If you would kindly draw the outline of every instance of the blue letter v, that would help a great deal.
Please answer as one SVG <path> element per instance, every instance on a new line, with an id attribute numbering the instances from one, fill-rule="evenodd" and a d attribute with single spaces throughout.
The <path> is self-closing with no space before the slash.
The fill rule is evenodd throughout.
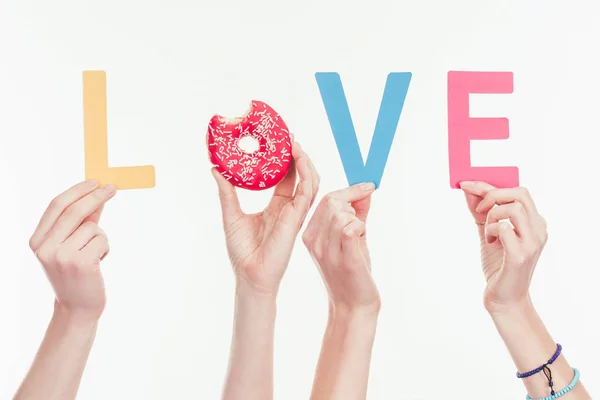
<path id="1" fill-rule="evenodd" d="M 397 127 L 412 76 L 411 72 L 392 73 L 388 75 L 380 108 L 366 163 L 364 163 L 342 84 L 339 74 L 334 72 L 319 72 L 315 75 L 338 150 L 349 185 L 365 182 L 372 182 L 379 187 Z"/>

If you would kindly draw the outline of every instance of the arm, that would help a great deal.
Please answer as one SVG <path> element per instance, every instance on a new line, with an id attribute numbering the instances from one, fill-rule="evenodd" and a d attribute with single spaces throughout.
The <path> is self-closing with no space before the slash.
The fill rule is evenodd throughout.
<path id="1" fill-rule="evenodd" d="M 464 182 L 460 185 L 465 192 L 468 206 L 477 224 L 480 238 L 483 270 L 487 283 L 484 299 L 485 308 L 489 313 L 515 364 L 517 370 L 521 373 L 529 372 L 548 363 L 557 350 L 557 344 L 548 332 L 534 307 L 529 294 L 530 283 L 539 257 L 547 241 L 547 232 L 546 221 L 538 212 L 534 202 L 525 188 L 499 189 L 482 182 Z M 529 396 L 535 399 L 551 396 L 551 390 L 559 392 L 570 385 L 574 377 L 574 371 L 562 353 L 557 359 L 547 366 L 546 375 L 543 370 L 522 379 Z M 578 382 L 573 390 L 559 397 L 566 400 L 586 400 L 590 399 L 582 383 Z M 550 374 L 554 386 L 550 387 Z"/>
<path id="2" fill-rule="evenodd" d="M 96 333 L 97 322 L 93 320 L 85 321 L 78 321 L 70 316 L 68 311 L 62 310 L 57 306 L 46 333 L 32 366 L 14 400 L 55 399 L 75 399 L 79 386 Z"/>
<path id="3" fill-rule="evenodd" d="M 230 352 L 229 368 L 226 376 L 223 399 L 272 399 L 273 383 L 273 368 L 274 334 L 276 310 L 275 296 L 268 294 L 260 294 L 248 289 L 243 285 L 239 285 L 236 291 L 233 335 Z"/>
<path id="4" fill-rule="evenodd" d="M 320 356 L 313 385 L 312 400 L 323 399 L 365 399 L 367 395 L 368 380 L 372 349 L 375 337 L 377 320 L 377 313 L 366 313 L 356 312 L 349 314 L 338 315 L 331 311 L 324 337 Z"/>
<path id="5" fill-rule="evenodd" d="M 531 371 L 546 362 L 556 351 L 557 345 L 544 325 L 529 298 L 514 306 L 503 308 L 493 308 L 489 310 L 491 316 L 513 360 L 518 371 Z M 573 379 L 573 370 L 562 353 L 550 366 L 556 393 L 569 385 Z M 542 398 L 549 395 L 549 383 L 542 372 L 522 380 L 528 392 L 533 399 Z M 566 400 L 587 400 L 591 399 L 584 388 L 583 383 L 579 382 L 572 391 L 561 397 Z"/>
<path id="6" fill-rule="evenodd" d="M 273 398 L 273 357 L 276 299 L 280 283 L 289 262 L 297 235 L 318 191 L 319 177 L 311 161 L 298 144 L 294 142 L 292 150 L 295 166 L 290 167 L 288 174 L 276 187 L 271 201 L 264 211 L 249 215 L 242 212 L 235 188 L 213 168 L 213 174 L 218 186 L 227 248 L 237 283 L 235 304 L 234 327 L 229 364 L 223 392 L 223 400 L 268 400 Z M 300 179 L 296 187 L 296 171 Z"/>
<path id="7" fill-rule="evenodd" d="M 114 196 L 116 190 L 111 185 L 97 190 L 97 182 L 87 181 L 77 185 L 57 197 L 47 209 L 30 241 L 30 246 L 40 261 L 56 294 L 54 313 L 42 343 L 27 375 L 13 400 L 64 400 L 75 399 L 96 332 L 97 324 L 105 305 L 105 292 L 99 265 L 108 252 L 108 243 L 105 235 L 97 225 L 104 203 Z"/>
<path id="8" fill-rule="evenodd" d="M 324 280 L 329 293 L 329 317 L 314 381 L 311 400 L 358 400 L 366 398 L 372 350 L 380 306 L 380 296 L 371 276 L 371 268 L 365 233 L 365 224 L 370 205 L 370 196 L 375 188 L 373 184 L 355 186 L 326 195 L 316 210 L 303 236 L 303 240 L 316 263 Z"/>

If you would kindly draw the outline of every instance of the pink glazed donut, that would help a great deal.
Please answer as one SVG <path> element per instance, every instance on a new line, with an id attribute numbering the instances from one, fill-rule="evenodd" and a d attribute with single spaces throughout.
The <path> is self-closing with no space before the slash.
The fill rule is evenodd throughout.
<path id="1" fill-rule="evenodd" d="M 207 134 L 207 145 L 211 162 L 224 177 L 237 187 L 253 190 L 263 190 L 273 187 L 283 179 L 289 169 L 292 157 L 291 152 L 291 136 L 285 123 L 277 112 L 264 102 L 253 100 L 249 110 L 244 116 L 236 118 L 226 118 L 219 115 L 213 116 L 209 122 Z M 255 145 L 254 149 L 248 149 L 242 142 L 249 142 Z"/>

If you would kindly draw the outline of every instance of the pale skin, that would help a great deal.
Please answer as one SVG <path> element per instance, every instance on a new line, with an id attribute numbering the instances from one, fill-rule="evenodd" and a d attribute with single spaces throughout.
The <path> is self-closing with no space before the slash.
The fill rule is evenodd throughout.
<path id="1" fill-rule="evenodd" d="M 242 211 L 235 187 L 214 169 L 213 174 L 219 190 L 227 249 L 236 279 L 234 327 L 229 364 L 222 396 L 223 400 L 268 400 L 273 398 L 273 351 L 277 293 L 291 256 L 295 241 L 318 191 L 320 178 L 310 159 L 297 142 L 292 145 L 293 164 L 286 176 L 276 187 L 271 201 L 263 211 L 255 214 L 246 214 Z M 300 179 L 296 185 L 297 175 Z"/>
<path id="2" fill-rule="evenodd" d="M 29 371 L 13 400 L 70 400 L 76 398 L 80 383 L 95 336 L 98 322 L 106 303 L 104 284 L 99 264 L 110 251 L 106 235 L 98 226 L 104 204 L 116 194 L 116 188 L 111 185 L 99 188 L 97 181 L 86 181 L 74 186 L 54 199 L 46 210 L 30 240 L 30 247 L 39 260 L 55 292 L 54 312 L 41 346 Z"/>
<path id="3" fill-rule="evenodd" d="M 498 189 L 484 182 L 462 182 L 461 187 L 465 193 L 468 207 L 478 226 L 481 248 L 481 255 L 483 271 L 487 284 L 484 294 L 484 304 L 507 348 L 519 372 L 530 371 L 546 363 L 556 350 L 556 342 L 549 333 L 535 309 L 529 293 L 530 284 L 539 257 L 547 241 L 546 221 L 539 213 L 528 191 L 523 188 Z M 556 393 L 568 386 L 573 378 L 573 370 L 562 353 L 550 367 Z M 543 398 L 550 395 L 548 380 L 541 372 L 530 377 L 522 379 L 528 393 L 534 399 Z M 572 391 L 561 397 L 566 400 L 587 400 L 591 399 L 581 381 Z M 566 348 L 568 352 L 568 344 L 564 344 Z"/>
<path id="4" fill-rule="evenodd" d="M 371 183 L 365 183 L 327 194 L 317 208 L 303 235 L 303 241 L 317 265 L 329 295 L 329 316 L 312 390 L 311 400 L 362 400 L 366 399 L 372 350 L 381 301 L 379 293 L 371 275 L 371 264 L 366 239 L 366 222 L 371 200 L 371 195 L 376 187 Z"/>

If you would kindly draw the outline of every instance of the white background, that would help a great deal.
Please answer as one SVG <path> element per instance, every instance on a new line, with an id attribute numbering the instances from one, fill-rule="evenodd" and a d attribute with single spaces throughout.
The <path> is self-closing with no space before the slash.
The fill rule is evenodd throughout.
<path id="1" fill-rule="evenodd" d="M 340 72 L 364 155 L 368 150 L 387 74 L 393 71 L 414 73 L 380 190 L 375 195 L 369 225 L 374 274 L 384 301 L 373 357 L 369 394 L 370 399 L 517 399 L 526 396 L 510 358 L 482 306 L 483 279 L 480 270 L 476 230 L 460 192 L 449 188 L 447 142 L 447 70 L 513 70 L 515 91 L 512 95 L 472 96 L 472 116 L 509 116 L 511 140 L 473 144 L 473 161 L 479 165 L 519 165 L 522 185 L 529 187 L 549 225 L 550 239 L 535 276 L 532 290 L 535 304 L 552 333 L 592 393 L 600 393 L 598 256 L 598 153 L 600 70 L 598 50 L 600 8 L 594 0 L 496 1 L 489 0 L 419 1 L 228 0 L 194 1 L 84 1 L 2 0 L 0 19 L 0 397 L 10 398 L 29 366 L 50 319 L 53 295 L 44 275 L 26 244 L 50 198 L 84 178 L 82 111 L 82 70 L 102 69 L 107 71 L 110 162 L 112 166 L 155 164 L 157 185 L 154 189 L 119 192 L 106 208 L 101 226 L 109 233 L 112 252 L 103 264 L 109 300 L 81 387 L 79 399 L 218 399 L 226 368 L 231 334 L 234 285 L 221 230 L 218 200 L 204 145 L 206 124 L 214 112 L 232 116 L 244 112 L 252 98 L 268 102 L 279 112 L 322 172 L 321 195 L 347 184 L 314 76 L 317 71 Z M 326 320 L 327 304 L 323 283 L 299 239 L 279 294 L 275 360 L 275 398 L 292 400 L 308 398 Z M 244 207 L 253 212 L 266 205 L 270 193 L 241 193 Z"/>

